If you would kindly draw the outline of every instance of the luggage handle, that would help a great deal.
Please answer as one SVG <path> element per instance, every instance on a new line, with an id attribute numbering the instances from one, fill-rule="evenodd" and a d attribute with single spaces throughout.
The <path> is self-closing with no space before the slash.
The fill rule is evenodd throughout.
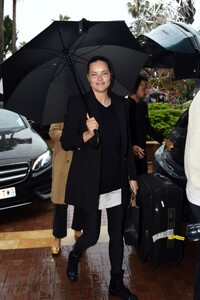
<path id="1" fill-rule="evenodd" d="M 163 182 L 168 183 L 166 184 L 170 184 L 173 183 L 169 180 L 170 179 L 165 176 L 159 173 L 155 173 L 153 174 Z"/>

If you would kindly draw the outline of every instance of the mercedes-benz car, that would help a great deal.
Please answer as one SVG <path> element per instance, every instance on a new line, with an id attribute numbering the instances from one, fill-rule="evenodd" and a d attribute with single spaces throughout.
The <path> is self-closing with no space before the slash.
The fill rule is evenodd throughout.
<path id="1" fill-rule="evenodd" d="M 27 204 L 37 200 L 50 199 L 52 171 L 52 151 L 46 143 L 31 126 L 25 117 L 11 111 L 1 108 L 0 109 L 0 209 L 4 209 Z"/>

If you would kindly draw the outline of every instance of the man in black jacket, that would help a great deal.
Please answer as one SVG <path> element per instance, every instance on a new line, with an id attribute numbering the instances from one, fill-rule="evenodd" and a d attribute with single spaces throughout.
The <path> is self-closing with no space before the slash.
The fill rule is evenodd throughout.
<path id="1" fill-rule="evenodd" d="M 135 156 L 135 161 L 136 165 L 137 175 L 139 175 L 143 173 L 147 173 L 148 170 L 146 152 L 146 140 L 148 135 L 155 140 L 160 143 L 165 143 L 168 148 L 173 147 L 173 143 L 168 139 L 167 139 L 159 132 L 154 129 L 151 124 L 148 114 L 148 108 L 147 104 L 144 100 L 147 94 L 147 78 L 139 75 L 137 79 L 134 87 L 131 93 L 128 98 L 130 104 L 129 108 L 130 128 L 132 141 L 133 149 Z"/>

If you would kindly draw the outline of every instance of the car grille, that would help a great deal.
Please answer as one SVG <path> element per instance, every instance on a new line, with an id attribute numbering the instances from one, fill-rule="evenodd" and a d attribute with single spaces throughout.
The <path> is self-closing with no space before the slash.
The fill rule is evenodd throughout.
<path id="1" fill-rule="evenodd" d="M 5 187 L 9 185 L 15 185 L 19 183 L 20 182 L 24 181 L 27 177 L 29 173 L 30 167 L 28 163 L 26 162 L 22 162 L 20 163 L 4 165 L 1 165 L 0 168 L 0 185 L 1 187 Z"/>

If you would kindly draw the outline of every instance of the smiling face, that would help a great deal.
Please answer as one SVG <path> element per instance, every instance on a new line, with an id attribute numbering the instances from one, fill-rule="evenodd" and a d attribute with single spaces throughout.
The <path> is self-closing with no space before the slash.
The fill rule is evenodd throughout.
<path id="1" fill-rule="evenodd" d="M 111 79 L 111 73 L 108 64 L 104 61 L 98 60 L 96 61 L 91 63 L 89 66 L 87 77 L 91 87 L 95 94 L 96 93 L 107 93 L 108 89 L 110 85 Z"/>

